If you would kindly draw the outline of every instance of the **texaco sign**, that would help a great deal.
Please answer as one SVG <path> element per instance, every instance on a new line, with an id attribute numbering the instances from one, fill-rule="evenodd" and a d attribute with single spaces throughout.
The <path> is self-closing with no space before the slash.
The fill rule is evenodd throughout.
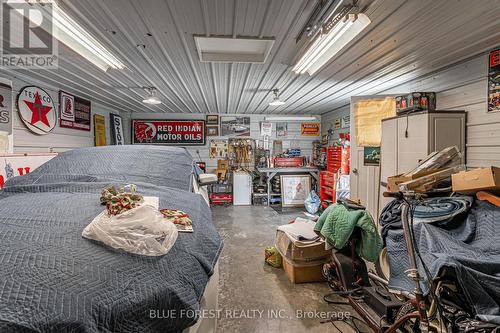
<path id="1" fill-rule="evenodd" d="M 44 90 L 35 86 L 27 86 L 22 89 L 17 98 L 17 105 L 20 118 L 31 131 L 37 134 L 48 134 L 55 126 L 57 122 L 57 114 L 52 97 Z"/>

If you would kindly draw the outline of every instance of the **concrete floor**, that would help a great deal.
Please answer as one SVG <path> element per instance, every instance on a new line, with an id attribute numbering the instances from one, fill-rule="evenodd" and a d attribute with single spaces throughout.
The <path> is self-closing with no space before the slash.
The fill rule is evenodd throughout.
<path id="1" fill-rule="evenodd" d="M 321 323 L 321 316 L 326 316 L 352 314 L 358 317 L 351 307 L 343 305 L 331 305 L 324 302 L 322 297 L 331 291 L 326 283 L 292 284 L 288 279 L 284 271 L 264 264 L 264 251 L 265 247 L 274 245 L 276 227 L 287 223 L 300 214 L 279 214 L 269 207 L 259 206 L 215 206 L 213 210 L 213 219 L 216 226 L 225 242 L 225 246 L 220 259 L 220 282 L 219 305 L 222 315 L 218 322 L 218 332 L 288 332 L 292 333 L 313 332 L 340 332 L 330 323 Z M 343 333 L 356 331 L 344 323 L 335 323 Z M 371 332 L 367 327 L 359 325 L 362 332 Z"/>

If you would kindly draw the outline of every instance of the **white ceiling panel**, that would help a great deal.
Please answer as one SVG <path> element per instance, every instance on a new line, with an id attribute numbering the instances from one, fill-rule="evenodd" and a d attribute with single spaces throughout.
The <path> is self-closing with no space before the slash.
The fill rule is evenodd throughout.
<path id="1" fill-rule="evenodd" d="M 297 56 L 298 49 L 295 38 L 311 13 L 315 1 L 288 0 L 60 0 L 60 4 L 69 14 L 112 51 L 128 68 L 122 71 L 114 70 L 105 73 L 65 46 L 60 45 L 60 68 L 56 70 L 21 71 L 0 70 L 0 74 L 18 76 L 27 81 L 31 77 L 100 102 L 104 105 L 131 112 L 244 113 L 301 113 L 320 114 L 348 104 L 350 96 L 376 94 L 421 77 L 499 45 L 500 37 L 500 0 L 359 0 L 360 7 L 370 18 L 372 22 L 367 29 L 313 76 L 307 74 L 297 75 L 292 72 L 291 59 Z M 199 60 L 193 35 L 274 38 L 275 42 L 265 63 L 204 63 Z M 148 106 L 141 102 L 145 93 L 141 87 L 155 86 L 164 104 L 157 106 Z M 280 98 L 287 102 L 283 107 L 269 107 L 273 88 L 280 88 Z"/>

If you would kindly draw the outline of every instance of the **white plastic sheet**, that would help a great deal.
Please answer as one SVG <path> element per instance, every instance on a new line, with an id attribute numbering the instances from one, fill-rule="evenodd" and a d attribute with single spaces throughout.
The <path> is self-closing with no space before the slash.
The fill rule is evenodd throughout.
<path id="1" fill-rule="evenodd" d="M 178 232 L 176 226 L 164 218 L 162 214 L 155 208 L 149 205 L 143 205 L 115 216 L 108 216 L 107 211 L 104 211 L 95 218 L 83 231 L 82 236 L 86 238 L 96 240 L 114 248 L 119 249 L 136 254 L 150 256 L 160 256 L 166 254 L 171 249 L 178 237 Z"/>

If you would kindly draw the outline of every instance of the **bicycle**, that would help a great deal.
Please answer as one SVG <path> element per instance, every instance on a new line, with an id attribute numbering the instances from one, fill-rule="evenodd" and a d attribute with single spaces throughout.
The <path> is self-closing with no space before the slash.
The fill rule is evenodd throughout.
<path id="1" fill-rule="evenodd" d="M 416 310 L 397 317 L 400 317 L 383 333 L 390 333 L 395 332 L 406 323 L 409 319 L 418 319 L 420 331 L 425 333 L 430 331 L 437 332 L 437 328 L 431 327 L 427 311 L 433 307 L 427 308 L 421 285 L 421 281 L 423 278 L 418 271 L 417 260 L 417 255 L 414 241 L 412 225 L 410 222 L 411 208 L 412 204 L 417 203 L 421 203 L 425 195 L 412 192 L 383 192 L 384 197 L 391 197 L 402 201 L 401 212 L 401 217 L 404 237 L 406 244 L 410 268 L 405 271 L 410 279 L 414 282 L 413 298 L 409 302 Z"/>
<path id="2" fill-rule="evenodd" d="M 408 325 L 413 325 L 412 332 L 417 328 L 423 333 L 432 332 L 439 332 L 441 327 L 445 327 L 437 317 L 438 325 L 431 325 L 430 318 L 435 316 L 438 306 L 437 301 L 427 302 L 428 298 L 424 296 L 421 283 L 424 277 L 419 273 L 417 263 L 417 251 L 414 240 L 411 220 L 412 207 L 423 204 L 424 195 L 413 192 L 385 192 L 383 196 L 392 198 L 402 201 L 401 218 L 404 238 L 407 248 L 407 253 L 409 260 L 409 268 L 405 271 L 410 279 L 414 284 L 414 289 L 412 293 L 404 293 L 404 301 L 394 317 L 394 321 L 391 325 L 387 322 L 383 323 L 382 318 L 375 318 L 373 310 L 370 310 L 368 305 L 363 302 L 363 285 L 369 284 L 368 279 L 378 285 L 383 285 L 387 286 L 388 282 L 376 275 L 366 271 L 366 267 L 360 258 L 355 258 L 354 249 L 357 237 L 352 235 L 351 244 L 352 257 L 350 259 L 340 253 L 334 254 L 333 264 L 324 270 L 325 277 L 327 277 L 331 288 L 336 290 L 333 294 L 347 298 L 348 302 L 360 316 L 363 322 L 369 326 L 376 333 L 391 333 L 396 332 Z M 328 295 L 324 298 L 329 303 L 339 303 L 328 300 Z M 352 260 L 352 264 L 346 264 L 346 259 Z M 334 279 L 331 272 L 333 266 L 333 271 Z M 431 289 L 431 300 L 433 291 Z M 381 298 L 385 296 L 380 294 Z"/>

